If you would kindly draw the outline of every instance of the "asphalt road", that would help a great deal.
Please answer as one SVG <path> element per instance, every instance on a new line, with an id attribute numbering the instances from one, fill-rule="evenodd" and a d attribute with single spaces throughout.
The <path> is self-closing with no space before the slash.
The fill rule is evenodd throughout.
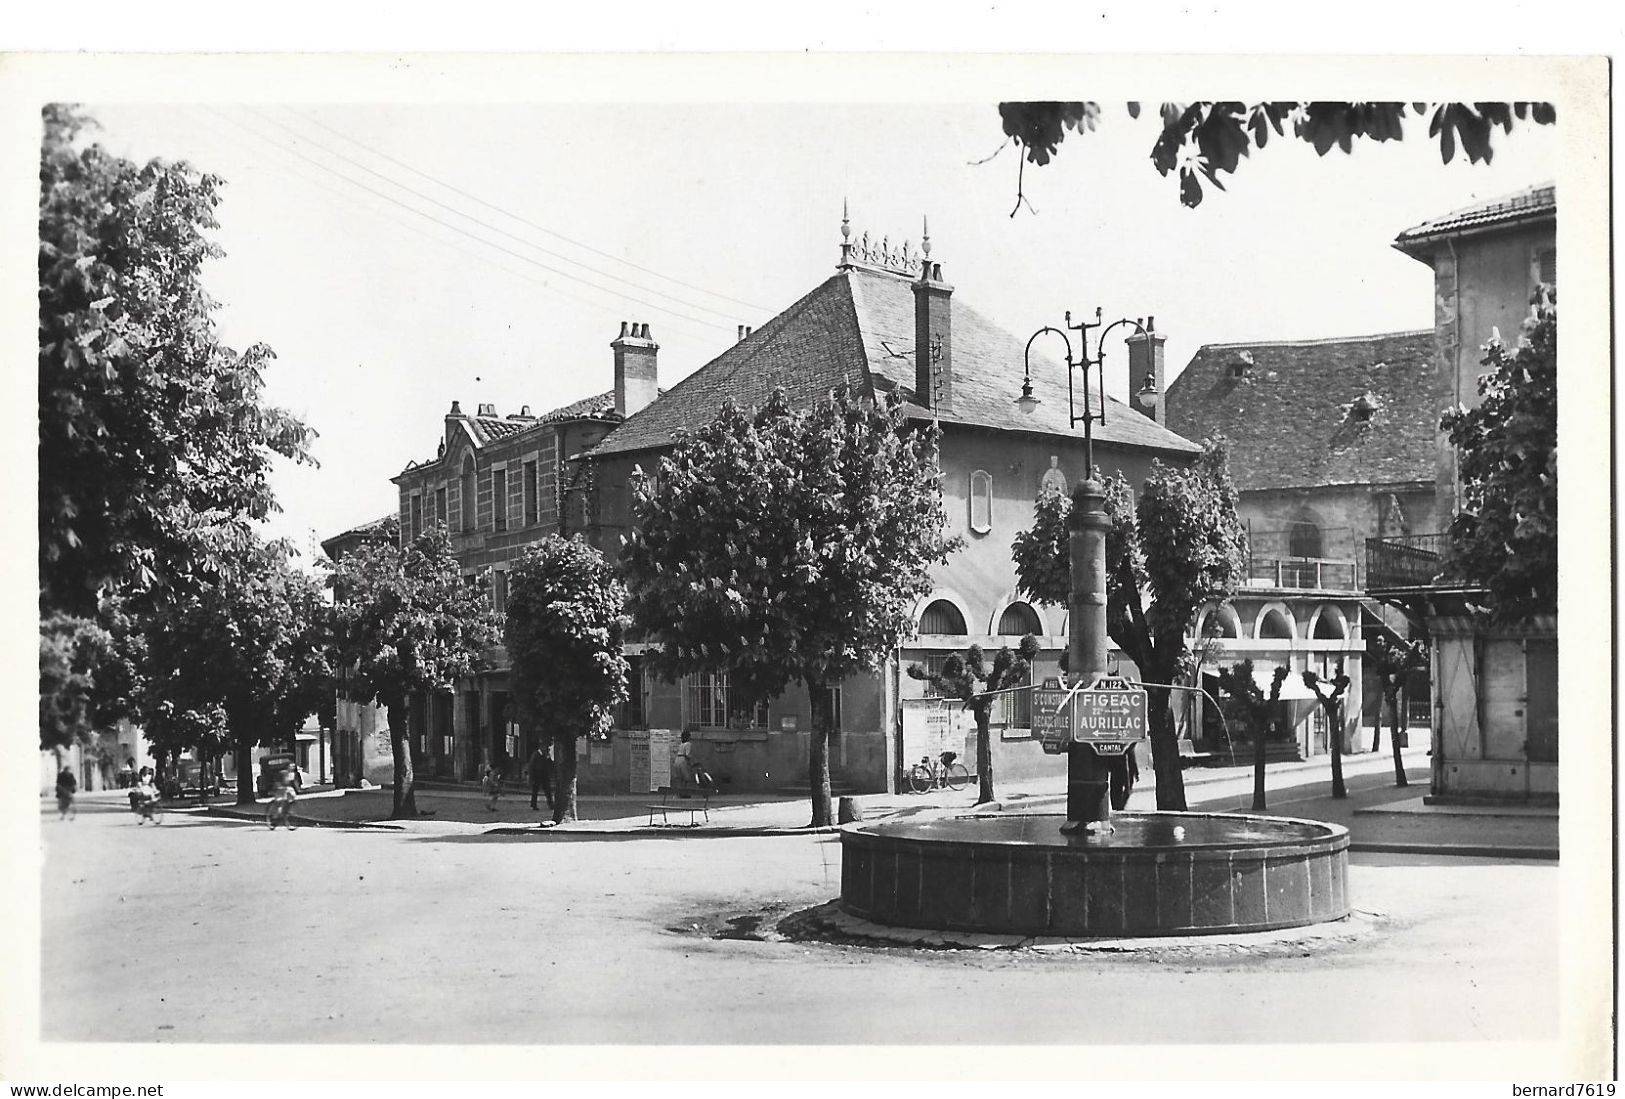
<path id="1" fill-rule="evenodd" d="M 918 950 L 732 937 L 838 895 L 840 852 L 836 836 L 549 839 L 541 837 L 436 836 L 322 829 L 271 832 L 259 825 L 173 814 L 161 828 L 138 826 L 127 810 L 87 802 L 71 823 L 42 812 L 42 1036 L 46 1041 L 369 1043 L 1133 1043 L 1530 1041 L 1555 1035 L 1559 1013 L 1557 863 L 1358 853 L 1350 861 L 1350 893 L 1356 908 L 1379 915 L 1359 937 L 1333 944 L 1252 950 L 1166 949 L 1119 956 Z"/>

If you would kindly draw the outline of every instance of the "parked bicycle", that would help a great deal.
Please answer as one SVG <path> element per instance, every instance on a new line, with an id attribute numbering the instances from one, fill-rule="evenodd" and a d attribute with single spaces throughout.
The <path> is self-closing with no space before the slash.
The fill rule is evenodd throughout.
<path id="1" fill-rule="evenodd" d="M 914 792 L 923 793 L 929 790 L 944 787 L 950 790 L 958 790 L 970 781 L 970 773 L 964 764 L 957 762 L 957 753 L 945 750 L 936 762 L 927 756 L 912 768 L 909 775 L 909 785 Z"/>

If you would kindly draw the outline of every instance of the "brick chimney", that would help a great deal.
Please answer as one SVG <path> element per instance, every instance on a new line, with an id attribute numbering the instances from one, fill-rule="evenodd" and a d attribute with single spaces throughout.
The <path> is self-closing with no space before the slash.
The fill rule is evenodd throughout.
<path id="1" fill-rule="evenodd" d="M 652 340 L 648 323 L 622 322 L 620 334 L 611 344 L 614 354 L 614 411 L 628 418 L 654 402 L 658 394 L 657 353 L 660 347 Z"/>
<path id="2" fill-rule="evenodd" d="M 1167 419 L 1164 351 L 1165 337 L 1154 329 L 1154 316 L 1144 322 L 1149 335 L 1136 332 L 1126 339 L 1129 359 L 1129 381 L 1133 407 L 1159 424 L 1166 426 Z"/>
<path id="3" fill-rule="evenodd" d="M 915 390 L 917 403 L 937 411 L 952 411 L 952 351 L 951 296 L 954 288 L 944 281 L 940 264 L 931 261 L 928 222 L 922 242 L 923 254 L 919 279 L 912 286 L 915 299 L 915 351 L 916 367 Z"/>

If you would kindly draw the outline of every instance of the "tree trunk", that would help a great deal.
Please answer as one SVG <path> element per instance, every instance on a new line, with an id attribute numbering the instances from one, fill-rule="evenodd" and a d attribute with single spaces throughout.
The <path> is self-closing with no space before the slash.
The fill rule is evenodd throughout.
<path id="1" fill-rule="evenodd" d="M 1375 730 L 1372 748 L 1373 753 L 1379 752 L 1381 739 L 1383 714 L 1382 702 L 1380 698 L 1376 714 Z"/>
<path id="2" fill-rule="evenodd" d="M 554 737 L 554 820 L 557 825 L 577 820 L 577 738 L 573 730 L 562 730 Z"/>
<path id="3" fill-rule="evenodd" d="M 823 683 L 806 680 L 805 684 L 808 691 L 812 718 L 809 742 L 809 788 L 812 811 L 809 827 L 824 827 L 833 823 L 829 760 L 829 736 L 828 693 Z"/>
<path id="4" fill-rule="evenodd" d="M 991 748 L 990 721 L 991 702 L 973 709 L 976 726 L 978 774 L 978 796 L 975 804 L 979 805 L 995 801 L 994 772 Z"/>
<path id="5" fill-rule="evenodd" d="M 1329 702 L 1325 707 L 1330 728 L 1332 785 L 1331 790 L 1333 799 L 1347 798 L 1342 765 L 1342 750 L 1341 705 L 1336 702 Z"/>
<path id="6" fill-rule="evenodd" d="M 1157 809 L 1161 810 L 1184 811 L 1187 807 L 1178 751 L 1177 728 L 1171 705 L 1171 692 L 1166 688 L 1147 686 L 1153 768 L 1155 776 Z"/>
<path id="7" fill-rule="evenodd" d="M 1392 721 L 1391 743 L 1396 786 L 1402 787 L 1409 786 L 1402 757 L 1399 731 L 1402 727 L 1401 722 L 1400 692 L 1397 688 L 1384 699 L 1389 705 Z"/>
<path id="8" fill-rule="evenodd" d="M 252 769 L 252 742 L 245 737 L 239 735 L 236 740 L 235 749 L 237 776 L 237 805 L 250 805 L 254 803 L 256 795 L 255 784 L 255 776 Z"/>
<path id="9" fill-rule="evenodd" d="M 1266 775 L 1267 733 L 1270 727 L 1270 717 L 1276 709 L 1276 703 L 1271 703 L 1267 710 L 1253 713 L 1251 722 L 1254 750 L 1254 781 L 1252 807 L 1252 811 L 1263 811 L 1267 808 L 1266 785 Z"/>
<path id="10" fill-rule="evenodd" d="M 419 815 L 415 800 L 415 777 L 408 739 L 408 725 L 406 708 L 404 699 L 385 702 L 385 713 L 389 729 L 394 773 L 392 819 L 416 819 Z"/>

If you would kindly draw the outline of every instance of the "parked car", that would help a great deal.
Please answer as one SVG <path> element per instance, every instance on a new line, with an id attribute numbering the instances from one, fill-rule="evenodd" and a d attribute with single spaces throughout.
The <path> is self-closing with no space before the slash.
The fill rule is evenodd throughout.
<path id="1" fill-rule="evenodd" d="M 181 760 L 176 778 L 177 793 L 183 796 L 218 796 L 221 791 L 219 776 L 211 769 L 205 767 L 196 760 Z"/>
<path id="2" fill-rule="evenodd" d="M 302 791 L 310 782 L 310 775 L 296 765 L 295 757 L 290 753 L 277 753 L 261 758 L 257 789 L 260 796 L 269 796 L 278 784 L 282 773 L 290 770 L 293 777 L 293 786 L 296 792 Z"/>

